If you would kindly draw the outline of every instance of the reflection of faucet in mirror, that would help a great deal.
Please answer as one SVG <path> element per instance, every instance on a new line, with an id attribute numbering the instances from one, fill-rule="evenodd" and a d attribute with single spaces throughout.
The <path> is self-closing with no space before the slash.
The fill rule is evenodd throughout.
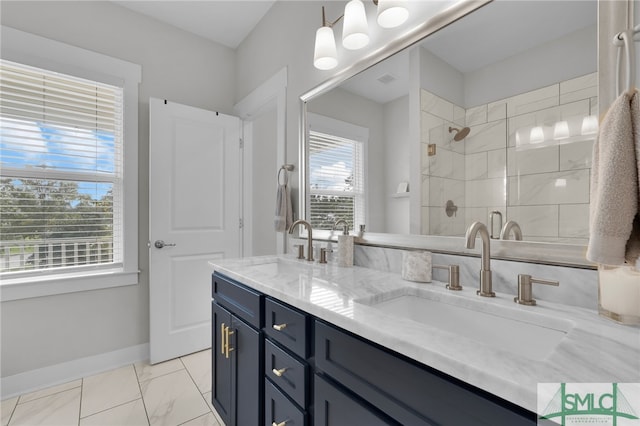
<path id="1" fill-rule="evenodd" d="M 308 261 L 314 261 L 313 250 L 312 227 L 310 223 L 304 220 L 299 219 L 292 224 L 289 229 L 289 234 L 293 234 L 295 227 L 300 224 L 304 225 L 308 233 L 308 237 L 307 258 Z"/>
<path id="2" fill-rule="evenodd" d="M 494 234 L 494 216 L 499 216 L 499 222 L 498 229 L 502 229 L 502 214 L 499 210 L 495 210 L 490 212 L 489 217 L 489 230 L 490 238 L 493 239 L 498 239 L 499 235 L 498 234 Z"/>
<path id="3" fill-rule="evenodd" d="M 505 223 L 500 233 L 500 239 L 509 240 L 511 231 L 513 231 L 514 239 L 520 241 L 523 239 L 522 231 L 518 223 L 512 220 L 510 220 Z"/>
<path id="4" fill-rule="evenodd" d="M 495 297 L 495 294 L 492 290 L 492 280 L 490 264 L 490 240 L 489 233 L 486 226 L 480 222 L 474 222 L 468 229 L 466 233 L 466 248 L 471 249 L 475 248 L 475 242 L 477 234 L 479 234 L 482 240 L 481 261 L 482 266 L 480 272 L 480 282 L 479 289 L 477 292 L 478 295 L 486 297 Z"/>
<path id="5" fill-rule="evenodd" d="M 343 226 L 343 235 L 349 235 L 349 226 L 345 219 L 338 219 L 333 225 L 332 230 L 336 230 L 341 223 Z"/>

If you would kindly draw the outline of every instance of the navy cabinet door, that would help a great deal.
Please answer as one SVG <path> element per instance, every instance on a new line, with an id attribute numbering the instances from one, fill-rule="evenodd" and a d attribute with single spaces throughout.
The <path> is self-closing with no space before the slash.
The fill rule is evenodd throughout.
<path id="1" fill-rule="evenodd" d="M 264 347 L 261 333 L 233 315 L 232 321 L 233 333 L 230 337 L 234 379 L 232 385 L 235 402 L 234 415 L 231 424 L 239 426 L 254 426 L 262 424 L 264 399 L 263 382 L 264 373 L 263 366 Z"/>
<path id="2" fill-rule="evenodd" d="M 212 306 L 212 402 L 216 410 L 226 425 L 231 425 L 232 401 L 232 357 L 226 358 L 223 346 L 224 331 L 224 327 L 232 327 L 231 313 L 213 301 Z"/>
<path id="3" fill-rule="evenodd" d="M 390 419 L 359 402 L 318 375 L 314 376 L 314 424 L 317 426 L 371 426 L 398 425 L 400 424 Z"/>

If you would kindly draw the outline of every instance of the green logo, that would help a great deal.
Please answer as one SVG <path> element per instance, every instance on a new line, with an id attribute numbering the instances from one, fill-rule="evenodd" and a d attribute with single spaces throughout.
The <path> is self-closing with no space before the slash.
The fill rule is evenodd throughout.
<path id="1" fill-rule="evenodd" d="M 572 384 L 572 390 L 567 390 L 567 383 L 562 383 L 540 415 L 538 420 L 551 420 L 562 425 L 597 424 L 618 426 L 618 419 L 639 420 L 638 416 L 625 396 L 620 390 L 617 383 L 612 383 L 610 389 L 603 390 L 601 384 Z"/>

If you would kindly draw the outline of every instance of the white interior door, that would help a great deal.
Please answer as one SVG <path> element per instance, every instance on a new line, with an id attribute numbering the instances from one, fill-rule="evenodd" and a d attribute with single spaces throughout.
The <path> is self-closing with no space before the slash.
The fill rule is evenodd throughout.
<path id="1" fill-rule="evenodd" d="M 150 236 L 149 258 L 150 270 L 150 359 L 152 364 L 211 347 L 211 269 L 208 260 L 239 256 L 241 235 L 239 227 L 240 213 L 240 120 L 235 117 L 152 98 L 150 102 L 149 216 Z"/>

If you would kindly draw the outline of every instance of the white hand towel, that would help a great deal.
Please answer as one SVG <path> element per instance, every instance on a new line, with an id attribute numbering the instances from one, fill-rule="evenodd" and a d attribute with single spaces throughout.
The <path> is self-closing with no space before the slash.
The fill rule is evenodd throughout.
<path id="1" fill-rule="evenodd" d="M 626 246 L 625 260 L 631 265 L 635 265 L 636 270 L 640 271 L 640 95 L 637 91 L 633 96 L 631 102 L 631 111 L 635 148 L 637 173 L 638 179 L 638 206 L 633 224 L 631 235 Z"/>
<path id="2" fill-rule="evenodd" d="M 283 184 L 278 186 L 277 193 L 275 217 L 274 222 L 276 232 L 287 232 L 292 223 L 292 209 L 289 185 Z"/>
<path id="3" fill-rule="evenodd" d="M 639 184 L 634 133 L 634 120 L 638 123 L 638 115 L 637 111 L 632 114 L 631 97 L 624 92 L 612 105 L 602 121 L 599 133 L 594 144 L 591 178 L 590 225 L 590 238 L 586 256 L 588 260 L 601 264 L 612 265 L 620 265 L 624 263 L 627 243 L 631 235 L 634 218 L 638 211 Z M 636 109 L 638 100 L 634 99 L 634 105 Z M 635 99 L 639 95 L 633 94 Z"/>

